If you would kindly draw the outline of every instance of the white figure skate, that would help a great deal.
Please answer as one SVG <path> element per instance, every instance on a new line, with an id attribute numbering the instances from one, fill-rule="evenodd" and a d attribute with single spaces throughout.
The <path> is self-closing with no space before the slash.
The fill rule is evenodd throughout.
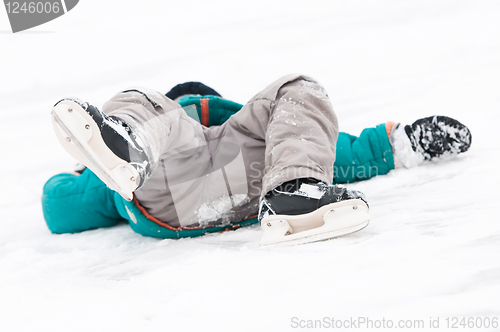
<path id="1" fill-rule="evenodd" d="M 361 192 L 347 190 L 344 186 L 329 186 L 322 183 L 306 183 L 296 180 L 280 186 L 267 194 L 261 202 L 261 210 L 259 214 L 263 235 L 260 241 L 260 246 L 275 245 L 282 246 L 300 244 L 325 240 L 337 237 L 358 231 L 367 226 L 369 222 L 369 209 Z"/>
<path id="2" fill-rule="evenodd" d="M 148 159 L 132 130 L 121 119 L 108 117 L 93 106 L 76 99 L 63 99 L 55 105 L 52 111 L 52 121 L 57 138 L 68 153 L 95 173 L 108 187 L 117 192 L 125 199 L 129 201 L 133 199 L 133 191 L 142 185 L 149 166 Z"/>

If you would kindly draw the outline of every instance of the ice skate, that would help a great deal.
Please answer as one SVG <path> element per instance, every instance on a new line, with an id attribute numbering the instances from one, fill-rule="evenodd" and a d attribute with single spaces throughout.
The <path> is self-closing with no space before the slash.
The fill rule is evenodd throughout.
<path id="1" fill-rule="evenodd" d="M 133 191 L 140 187 L 149 173 L 151 166 L 140 139 L 135 135 L 133 131 L 127 124 L 117 117 L 109 117 L 93 106 L 76 99 L 63 99 L 54 106 L 52 112 L 52 121 L 56 135 L 58 139 L 67 152 L 94 172 L 108 187 L 117 192 L 124 198 L 129 201 L 133 199 Z"/>
<path id="2" fill-rule="evenodd" d="M 367 226 L 369 222 L 369 209 L 362 193 L 348 190 L 342 185 L 329 185 L 310 179 L 299 179 L 285 183 L 269 192 L 261 201 L 259 215 L 262 229 L 264 233 L 260 242 L 260 246 L 273 245 L 293 245 L 319 241 L 341 236 L 358 231 Z"/>
<path id="3" fill-rule="evenodd" d="M 471 144 L 471 133 L 467 127 L 455 119 L 444 116 L 432 116 L 417 120 L 411 125 L 404 126 L 400 124 L 394 126 L 390 136 L 390 140 L 396 160 L 407 168 L 419 165 L 426 160 L 434 160 L 444 158 L 462 153 L 468 150 Z"/>

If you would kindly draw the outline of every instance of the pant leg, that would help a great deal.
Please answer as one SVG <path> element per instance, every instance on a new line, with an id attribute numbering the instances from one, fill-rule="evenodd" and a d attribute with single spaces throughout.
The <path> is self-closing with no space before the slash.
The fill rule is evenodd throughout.
<path id="1" fill-rule="evenodd" d="M 240 148 L 243 157 L 247 188 L 247 203 L 233 207 L 234 222 L 258 213 L 260 197 L 281 183 L 298 178 L 311 177 L 329 183 L 333 182 L 333 165 L 335 157 L 338 134 L 338 122 L 327 94 L 320 84 L 311 78 L 299 75 L 289 75 L 274 82 L 250 100 L 239 112 L 232 116 L 222 126 L 206 128 L 207 140 L 218 140 L 235 144 Z M 230 183 L 232 178 L 228 177 Z"/>
<path id="2" fill-rule="evenodd" d="M 186 148 L 195 148 L 205 143 L 202 127 L 198 123 L 187 115 L 179 104 L 156 91 L 139 87 L 129 89 L 117 94 L 104 104 L 102 111 L 108 115 L 119 117 L 130 125 L 143 143 L 147 153 L 153 165 L 153 172 L 159 165 L 161 155 L 168 151 L 176 149 L 182 146 Z"/>
<path id="3" fill-rule="evenodd" d="M 231 117 L 225 125 L 223 136 L 227 139 L 237 142 L 243 148 L 247 171 L 248 181 L 257 185 L 257 180 L 261 179 L 262 183 L 259 195 L 262 196 L 280 184 L 297 178 L 310 177 L 329 183 L 333 181 L 333 164 L 335 160 L 336 146 L 339 131 L 338 126 L 338 121 L 326 92 L 320 84 L 310 77 L 299 75 L 290 75 L 277 80 L 255 96 L 236 114 Z"/>
<path id="4" fill-rule="evenodd" d="M 223 142 L 218 138 L 206 139 L 206 128 L 188 116 L 181 106 L 160 93 L 141 88 L 127 90 L 116 95 L 104 105 L 103 112 L 110 116 L 119 117 L 131 126 L 148 154 L 153 165 L 151 173 L 141 188 L 135 191 L 134 195 L 149 214 L 174 227 L 194 227 L 224 224 L 240 220 L 240 214 L 236 215 L 233 208 L 247 204 L 245 172 L 240 150 L 235 144 Z M 231 187 L 227 180 L 229 174 L 231 178 Z"/>
<path id="5" fill-rule="evenodd" d="M 193 223 L 192 216 L 179 218 L 175 204 L 185 202 L 185 199 L 173 197 L 169 182 L 178 177 L 193 175 L 206 173 L 211 164 L 206 152 L 206 141 L 202 125 L 189 117 L 179 104 L 158 92 L 140 87 L 127 90 L 117 94 L 108 101 L 103 107 L 103 112 L 110 116 L 119 117 L 131 126 L 148 154 L 153 170 L 141 188 L 135 191 L 134 195 L 149 214 L 174 227 L 189 225 Z M 168 168 L 171 172 L 166 174 Z"/>

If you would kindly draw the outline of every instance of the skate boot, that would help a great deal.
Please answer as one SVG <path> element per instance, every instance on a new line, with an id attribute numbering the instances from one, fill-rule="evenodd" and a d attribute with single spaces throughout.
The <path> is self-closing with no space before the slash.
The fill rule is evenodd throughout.
<path id="1" fill-rule="evenodd" d="M 327 185 L 314 179 L 298 179 L 287 182 L 277 187 L 265 195 L 260 204 L 259 219 L 261 227 L 264 232 L 260 242 L 260 246 L 271 245 L 290 245 L 306 243 L 329 239 L 358 231 L 367 226 L 369 222 L 368 205 L 362 192 L 347 190 L 343 185 Z"/>
<path id="2" fill-rule="evenodd" d="M 52 112 L 52 121 L 56 135 L 67 152 L 95 173 L 108 187 L 117 192 L 124 198 L 129 201 L 133 198 L 133 191 L 141 187 L 147 177 L 151 172 L 151 166 L 150 161 L 144 149 L 144 144 L 141 140 L 127 124 L 118 117 L 108 116 L 100 111 L 95 107 L 77 99 L 63 99 L 54 106 Z"/>
<path id="3" fill-rule="evenodd" d="M 471 134 L 468 128 L 457 120 L 444 116 L 432 116 L 417 120 L 411 125 L 403 126 L 399 124 L 393 128 L 390 139 L 394 154 L 398 162 L 407 168 L 422 164 L 426 160 L 433 160 L 455 155 L 467 151 L 471 144 Z"/>

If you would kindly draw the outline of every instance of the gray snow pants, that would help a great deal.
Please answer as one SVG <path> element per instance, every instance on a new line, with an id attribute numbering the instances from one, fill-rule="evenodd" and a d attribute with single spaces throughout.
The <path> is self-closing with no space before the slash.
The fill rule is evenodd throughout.
<path id="1" fill-rule="evenodd" d="M 276 81 L 257 94 L 237 113 L 220 126 L 205 127 L 187 115 L 180 105 L 160 93 L 142 88 L 133 88 L 117 94 L 103 106 L 103 113 L 121 118 L 132 127 L 142 141 L 153 164 L 153 171 L 142 187 L 134 192 L 136 198 L 149 214 L 172 226 L 207 226 L 240 221 L 258 213 L 259 198 L 283 182 L 299 178 L 310 177 L 329 183 L 333 181 L 333 168 L 338 130 L 338 122 L 327 94 L 320 84 L 313 79 L 302 75 L 289 75 Z"/>

